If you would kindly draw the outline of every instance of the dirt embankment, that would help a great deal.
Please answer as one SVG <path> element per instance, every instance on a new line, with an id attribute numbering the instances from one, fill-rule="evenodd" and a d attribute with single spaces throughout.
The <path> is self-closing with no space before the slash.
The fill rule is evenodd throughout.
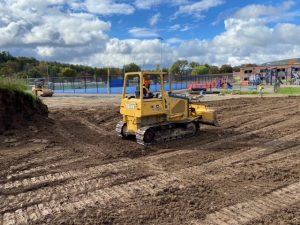
<path id="1" fill-rule="evenodd" d="M 7 89 L 0 89 L 0 134 L 7 130 L 15 128 L 19 128 L 19 127 L 28 125 L 28 122 L 39 116 L 46 117 L 48 116 L 48 110 L 47 106 L 40 101 L 41 100 L 36 99 L 32 96 L 23 92 L 6 90 Z"/>

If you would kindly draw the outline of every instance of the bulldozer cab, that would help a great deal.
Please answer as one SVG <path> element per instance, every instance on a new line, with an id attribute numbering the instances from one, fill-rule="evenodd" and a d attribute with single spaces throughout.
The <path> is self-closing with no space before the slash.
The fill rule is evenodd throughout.
<path id="1" fill-rule="evenodd" d="M 125 75 L 123 91 L 123 100 L 124 98 L 131 99 L 140 99 L 140 100 L 160 98 L 162 97 L 164 92 L 163 81 L 163 77 L 164 73 L 146 72 L 140 72 L 136 73 L 126 73 Z"/>
<path id="2" fill-rule="evenodd" d="M 120 111 L 126 121 L 131 120 L 135 120 L 127 124 L 141 124 L 141 118 L 153 116 L 153 117 L 160 118 L 160 116 L 165 117 L 166 111 L 166 102 L 164 92 L 164 86 L 163 77 L 164 73 L 158 72 L 136 72 L 132 73 L 126 73 L 124 81 L 123 92 Z M 137 127 L 132 128 L 128 127 L 129 130 L 136 130 Z"/>
<path id="3" fill-rule="evenodd" d="M 45 84 L 45 79 L 41 78 L 37 78 L 39 79 L 35 79 L 34 82 L 35 88 L 38 89 L 39 88 L 40 89 L 44 88 Z"/>

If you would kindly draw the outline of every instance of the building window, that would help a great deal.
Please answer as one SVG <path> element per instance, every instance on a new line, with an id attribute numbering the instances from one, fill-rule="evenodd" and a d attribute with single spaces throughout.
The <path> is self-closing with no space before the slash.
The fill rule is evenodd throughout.
<path id="1" fill-rule="evenodd" d="M 246 77 L 245 76 L 244 81 L 248 81 L 248 78 Z"/>

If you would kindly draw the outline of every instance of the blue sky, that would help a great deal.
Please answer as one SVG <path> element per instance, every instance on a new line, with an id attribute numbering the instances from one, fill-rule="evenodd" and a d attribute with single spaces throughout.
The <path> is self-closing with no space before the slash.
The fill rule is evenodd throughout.
<path id="1" fill-rule="evenodd" d="M 242 0 L 132 0 L 30 0 L 0 0 L 0 12 L 2 16 L 0 20 L 0 50 L 10 51 L 14 55 L 32 56 L 42 60 L 51 60 L 95 66 L 121 66 L 127 63 L 134 62 L 145 67 L 150 68 L 161 63 L 165 66 L 169 66 L 178 59 L 182 59 L 218 65 L 227 64 L 238 65 L 242 63 L 258 63 L 287 58 L 300 57 L 300 0 L 294 0 Z M 163 62 L 159 61 L 162 52 Z M 161 36 L 163 40 L 156 39 Z"/>

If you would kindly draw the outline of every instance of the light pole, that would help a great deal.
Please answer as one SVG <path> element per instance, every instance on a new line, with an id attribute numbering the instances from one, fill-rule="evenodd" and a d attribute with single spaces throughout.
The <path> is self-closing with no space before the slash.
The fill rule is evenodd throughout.
<path id="1" fill-rule="evenodd" d="M 158 37 L 158 38 L 160 41 L 160 69 L 162 73 L 162 51 L 163 43 L 162 43 L 164 39 L 162 37 Z"/>

